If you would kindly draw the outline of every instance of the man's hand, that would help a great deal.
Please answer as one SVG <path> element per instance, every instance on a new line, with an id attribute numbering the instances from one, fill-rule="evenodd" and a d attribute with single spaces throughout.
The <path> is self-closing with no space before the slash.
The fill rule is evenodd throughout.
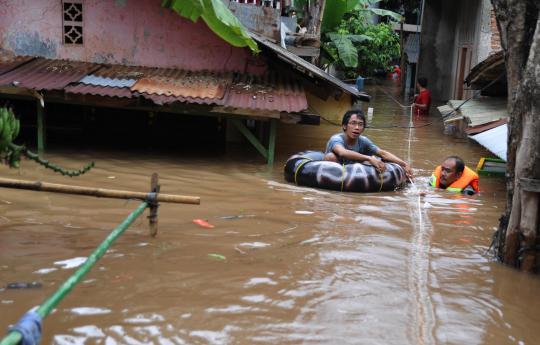
<path id="1" fill-rule="evenodd" d="M 372 156 L 369 160 L 370 164 L 371 164 L 381 173 L 385 172 L 386 170 L 386 166 L 384 162 L 379 160 Z"/>
<path id="2" fill-rule="evenodd" d="M 410 179 L 412 180 L 413 176 L 413 172 L 411 166 L 407 163 L 405 163 L 405 165 L 403 167 L 406 173 L 406 176 Z"/>

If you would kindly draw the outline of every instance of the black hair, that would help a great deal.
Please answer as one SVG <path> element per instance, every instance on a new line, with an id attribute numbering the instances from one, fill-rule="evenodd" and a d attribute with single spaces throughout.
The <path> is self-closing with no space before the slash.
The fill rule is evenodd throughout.
<path id="1" fill-rule="evenodd" d="M 464 170 L 465 165 L 463 160 L 460 157 L 456 156 L 449 156 L 444 160 L 452 159 L 455 161 L 455 165 L 456 173 L 462 173 Z"/>
<path id="2" fill-rule="evenodd" d="M 417 81 L 420 86 L 424 88 L 426 88 L 428 83 L 427 78 L 423 77 L 419 77 Z"/>
<path id="3" fill-rule="evenodd" d="M 364 124 L 364 126 L 366 125 L 366 121 L 365 116 L 362 110 L 350 110 L 344 113 L 342 120 L 342 126 L 346 126 L 348 123 L 352 115 L 358 115 L 356 116 L 363 120 Z"/>

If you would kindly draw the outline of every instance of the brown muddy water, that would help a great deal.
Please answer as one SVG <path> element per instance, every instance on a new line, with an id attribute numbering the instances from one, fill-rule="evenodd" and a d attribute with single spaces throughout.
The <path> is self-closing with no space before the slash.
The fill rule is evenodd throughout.
<path id="1" fill-rule="evenodd" d="M 475 143 L 444 137 L 440 117 L 416 120 L 416 125 L 433 124 L 412 130 L 409 150 L 409 129 L 388 126 L 408 126 L 408 115 L 382 92 L 372 87 L 373 127 L 365 132 L 377 145 L 411 161 L 416 175 L 416 187 L 427 194 L 421 198 L 414 185 L 393 193 L 353 194 L 297 187 L 284 181 L 282 167 L 289 155 L 305 149 L 323 149 L 327 138 L 340 129 L 323 121 L 320 127 L 281 124 L 278 130 L 277 163 L 268 169 L 261 158 L 248 146 L 223 156 L 196 158 L 170 153 L 154 155 L 133 150 L 121 152 L 103 149 L 81 153 L 53 150 L 46 156 L 49 160 L 74 169 L 93 159 L 98 166 L 82 177 L 67 179 L 24 160 L 19 171 L 0 166 L 0 175 L 6 177 L 146 192 L 151 173 L 158 171 L 163 193 L 201 196 L 201 205 L 162 204 L 159 210 L 159 232 L 156 238 L 148 237 L 147 211 L 117 241 L 93 269 L 44 321 L 42 344 L 521 344 L 539 344 L 540 335 L 540 280 L 491 261 L 487 251 L 505 203 L 504 182 L 497 178 L 481 178 L 482 194 L 471 197 L 432 190 L 425 185 L 432 170 L 445 155 L 460 154 L 470 166 L 489 153 Z M 1 188 L 0 193 L 0 284 L 39 281 L 43 287 L 32 289 L 0 289 L 0 330 L 5 330 L 28 310 L 49 297 L 94 249 L 140 202 L 14 190 Z M 216 226 L 212 230 L 200 227 L 191 221 L 199 217 Z M 208 254 L 222 254 L 224 260 Z"/>

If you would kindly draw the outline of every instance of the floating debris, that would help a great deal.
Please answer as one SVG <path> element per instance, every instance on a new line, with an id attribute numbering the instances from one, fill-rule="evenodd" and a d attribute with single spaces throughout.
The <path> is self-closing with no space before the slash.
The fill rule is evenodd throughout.
<path id="1" fill-rule="evenodd" d="M 193 219 L 193 223 L 194 223 L 202 227 L 207 228 L 214 228 L 215 226 L 209 223 L 205 220 L 201 219 Z"/>
<path id="2" fill-rule="evenodd" d="M 296 213 L 294 214 L 305 215 L 310 215 L 314 213 L 315 212 L 302 210 L 298 210 L 294 212 Z"/>
<path id="3" fill-rule="evenodd" d="M 234 219 L 251 218 L 255 217 L 255 215 L 230 215 L 228 216 L 221 216 L 217 218 L 221 219 L 230 220 Z"/>
<path id="4" fill-rule="evenodd" d="M 8 283 L 6 287 L 8 289 L 29 289 L 40 288 L 42 287 L 42 283 L 35 281 L 31 282 L 16 282 Z"/>
<path id="5" fill-rule="evenodd" d="M 222 261 L 226 260 L 226 257 L 220 254 L 212 253 L 208 254 L 209 257 L 217 260 L 222 260 Z"/>

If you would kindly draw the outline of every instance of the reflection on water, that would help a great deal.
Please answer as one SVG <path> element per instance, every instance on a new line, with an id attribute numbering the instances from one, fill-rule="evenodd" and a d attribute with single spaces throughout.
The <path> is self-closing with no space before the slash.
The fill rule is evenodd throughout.
<path id="1" fill-rule="evenodd" d="M 119 239 L 94 268 L 45 321 L 43 343 L 68 344 L 316 344 L 536 344 L 539 335 L 540 280 L 491 262 L 486 252 L 504 205 L 504 183 L 499 179 L 481 178 L 482 194 L 470 197 L 432 190 L 426 186 L 433 167 L 449 154 L 459 154 L 473 167 L 480 156 L 490 155 L 476 145 L 442 136 L 439 118 L 417 119 L 415 123 L 426 125 L 408 132 L 408 115 L 379 91 L 372 88 L 374 117 L 366 134 L 381 147 L 404 158 L 410 155 L 417 179 L 415 185 L 398 192 L 367 194 L 341 193 L 289 185 L 282 178 L 282 166 L 289 155 L 305 149 L 322 149 L 328 137 L 340 129 L 327 123 L 319 127 L 283 125 L 278 129 L 277 163 L 271 170 L 250 150 L 216 159 L 187 157 L 170 153 L 153 156 L 102 150 L 82 153 L 53 151 L 46 158 L 71 168 L 95 158 L 98 167 L 82 177 L 68 180 L 25 161 L 19 171 L 0 166 L 0 175 L 17 178 L 139 191 L 148 190 L 150 173 L 158 171 L 163 193 L 201 196 L 201 206 L 162 204 L 159 210 L 159 232 L 156 238 L 149 237 L 146 217 L 140 217 Z M 0 283 L 41 281 L 40 289 L 0 289 L 0 328 L 5 329 L 27 310 L 43 301 L 63 282 L 120 221 L 136 207 L 139 202 L 0 189 Z M 200 218 L 215 226 L 209 230 L 191 222 Z"/>

